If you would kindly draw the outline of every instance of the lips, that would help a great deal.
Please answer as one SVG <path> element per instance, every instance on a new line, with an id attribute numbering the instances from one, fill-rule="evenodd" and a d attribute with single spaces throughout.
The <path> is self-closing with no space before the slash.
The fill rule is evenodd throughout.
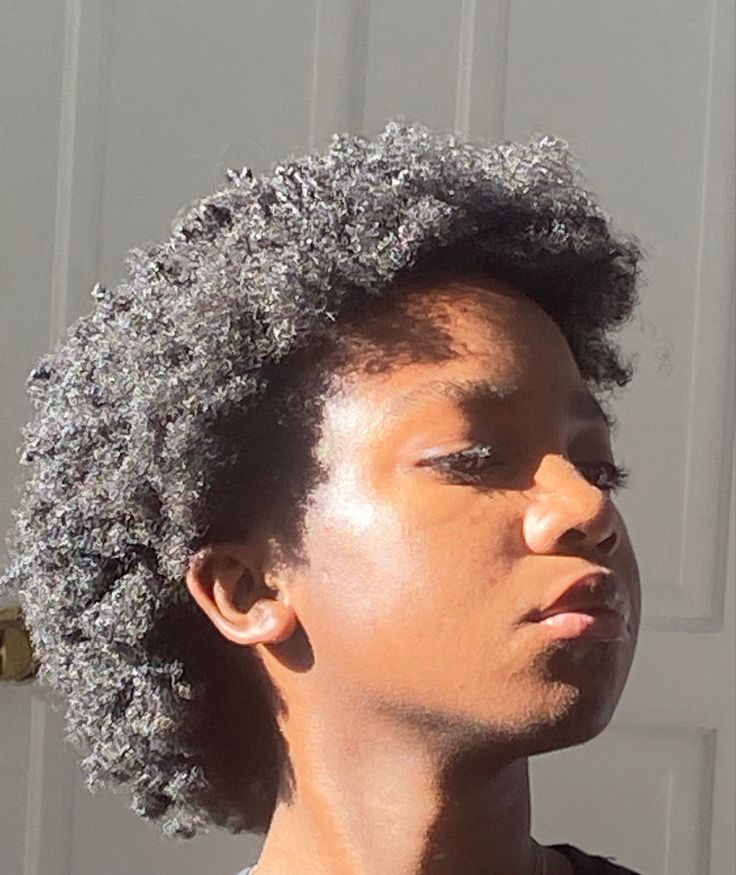
<path id="1" fill-rule="evenodd" d="M 560 591 L 545 606 L 534 609 L 527 614 L 524 619 L 531 622 L 538 622 L 559 614 L 579 613 L 594 616 L 615 613 L 628 620 L 628 598 L 611 572 L 604 569 L 597 569 L 580 576 L 569 583 Z"/>

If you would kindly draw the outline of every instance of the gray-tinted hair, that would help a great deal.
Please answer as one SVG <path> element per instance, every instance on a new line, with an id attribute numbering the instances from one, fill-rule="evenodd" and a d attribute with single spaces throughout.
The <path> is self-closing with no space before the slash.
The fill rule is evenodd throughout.
<path id="1" fill-rule="evenodd" d="M 195 202 L 179 216 L 167 241 L 130 252 L 128 279 L 111 289 L 95 286 L 93 311 L 73 324 L 56 350 L 41 360 L 27 383 L 37 413 L 25 430 L 22 461 L 30 467 L 10 544 L 10 560 L 0 587 L 19 596 L 40 666 L 39 680 L 66 699 L 67 736 L 82 753 L 89 788 L 115 783 L 131 787 L 134 811 L 158 823 L 165 834 L 188 837 L 215 821 L 233 829 L 265 829 L 274 789 L 253 777 L 251 813 L 227 810 L 214 798 L 197 727 L 203 721 L 206 682 L 188 675 L 182 653 L 166 639 L 168 631 L 198 610 L 182 580 L 191 558 L 209 531 L 212 485 L 253 449 L 223 441 L 220 425 L 235 413 L 241 418 L 268 396 L 270 376 L 286 361 L 333 331 L 345 306 L 370 308 L 401 273 L 439 249 L 462 242 L 510 276 L 524 277 L 564 329 L 585 376 L 601 387 L 625 383 L 629 374 L 605 334 L 625 321 L 634 303 L 639 249 L 633 239 L 614 236 L 604 214 L 580 185 L 566 143 L 546 136 L 527 143 L 477 144 L 394 121 L 373 139 L 336 135 L 327 151 L 281 164 L 266 173 L 229 172 L 226 187 Z M 271 800 L 258 809 L 256 798 Z"/>

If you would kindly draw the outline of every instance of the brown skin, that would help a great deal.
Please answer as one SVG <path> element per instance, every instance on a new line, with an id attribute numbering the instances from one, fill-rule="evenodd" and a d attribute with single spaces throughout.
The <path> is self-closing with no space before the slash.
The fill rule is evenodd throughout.
<path id="1" fill-rule="evenodd" d="M 610 497 L 575 467 L 612 459 L 607 426 L 601 416 L 582 415 L 576 400 L 589 391 L 557 325 L 533 301 L 505 286 L 454 283 L 408 298 L 408 307 L 439 315 L 452 336 L 455 357 L 439 363 L 406 363 L 380 374 L 344 373 L 326 403 L 317 453 L 330 475 L 312 494 L 306 514 L 305 564 L 295 568 L 279 561 L 278 542 L 267 534 L 246 544 L 216 543 L 203 551 L 186 576 L 191 593 L 224 637 L 256 649 L 287 706 L 279 720 L 295 775 L 295 799 L 277 805 L 256 875 L 534 875 L 545 861 L 548 875 L 572 872 L 565 858 L 531 839 L 528 756 L 588 741 L 603 730 L 613 714 L 631 665 L 639 626 L 640 594 L 637 566 L 625 527 Z M 555 641 L 541 625 L 523 621 L 529 610 L 549 606 L 574 579 L 599 567 L 612 570 L 629 611 L 628 638 L 616 641 Z M 421 384 L 444 378 L 486 378 L 516 391 L 467 405 L 437 391 L 400 410 L 396 405 Z M 494 445 L 481 485 L 471 484 L 426 459 L 466 449 L 476 444 Z"/>

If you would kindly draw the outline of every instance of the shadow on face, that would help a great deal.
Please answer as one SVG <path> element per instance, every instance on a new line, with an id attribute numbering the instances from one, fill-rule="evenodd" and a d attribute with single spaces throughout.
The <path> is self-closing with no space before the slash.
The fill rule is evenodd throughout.
<path id="1" fill-rule="evenodd" d="M 616 477 L 606 417 L 589 389 L 559 328 L 538 305 L 507 286 L 459 283 L 409 295 L 404 308 L 416 326 L 432 324 L 427 356 L 411 357 L 395 321 L 377 319 L 352 341 L 355 354 L 326 393 L 314 456 L 323 474 L 305 506 L 302 531 L 305 562 L 289 593 L 301 627 L 297 641 L 270 648 L 265 663 L 287 700 L 309 701 L 314 713 L 335 714 L 335 699 L 351 725 L 378 715 L 438 737 L 478 735 L 517 756 L 578 743 L 605 727 L 621 694 L 634 651 L 639 609 L 638 574 L 625 527 L 611 499 Z M 553 602 L 574 579 L 598 573 L 598 589 L 626 612 L 627 632 L 619 636 L 572 635 L 524 618 Z M 381 326 L 398 354 L 381 366 Z M 293 667 L 307 664 L 310 671 L 296 674 Z"/>
<path id="2" fill-rule="evenodd" d="M 616 479 L 607 419 L 585 380 L 559 326 L 536 303 L 506 284 L 474 280 L 417 285 L 404 296 L 374 304 L 369 313 L 345 312 L 338 343 L 314 344 L 274 372 L 268 403 L 257 415 L 225 426 L 223 440 L 254 447 L 228 476 L 231 483 L 248 483 L 283 540 L 291 563 L 287 597 L 297 617 L 294 632 L 287 640 L 231 655 L 247 672 L 257 651 L 260 702 L 271 710 L 260 737 L 272 752 L 268 774 L 280 773 L 282 799 L 293 790 L 288 751 L 290 736 L 325 720 L 334 732 L 353 734 L 379 722 L 446 751 L 467 750 L 502 761 L 580 743 L 601 732 L 614 712 L 633 658 L 639 619 L 639 576 L 625 527 L 611 499 Z M 598 573 L 597 593 L 613 599 L 627 617 L 626 635 L 567 635 L 526 618 L 554 601 L 573 580 Z M 232 499 L 215 506 L 213 532 L 219 537 L 243 537 L 241 496 L 231 488 Z M 221 772 L 229 768 L 233 794 L 244 782 L 232 760 L 244 735 L 211 722 L 209 732 L 223 736 Z M 252 720 L 244 706 L 241 726 Z"/>

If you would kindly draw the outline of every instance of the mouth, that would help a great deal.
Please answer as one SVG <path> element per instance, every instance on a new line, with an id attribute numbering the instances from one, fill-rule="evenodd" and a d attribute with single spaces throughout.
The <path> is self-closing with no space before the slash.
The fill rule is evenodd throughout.
<path id="1" fill-rule="evenodd" d="M 605 641 L 623 641 L 629 638 L 628 624 L 625 617 L 620 613 L 607 609 L 592 610 L 562 611 L 533 622 L 553 637 L 557 639 L 579 639 Z"/>
<path id="2" fill-rule="evenodd" d="M 597 568 L 577 578 L 558 591 L 556 598 L 543 607 L 534 609 L 525 616 L 524 620 L 538 626 L 555 639 L 582 639 L 606 641 L 620 641 L 630 638 L 629 618 L 630 608 L 629 599 L 613 574 L 607 569 Z"/>

